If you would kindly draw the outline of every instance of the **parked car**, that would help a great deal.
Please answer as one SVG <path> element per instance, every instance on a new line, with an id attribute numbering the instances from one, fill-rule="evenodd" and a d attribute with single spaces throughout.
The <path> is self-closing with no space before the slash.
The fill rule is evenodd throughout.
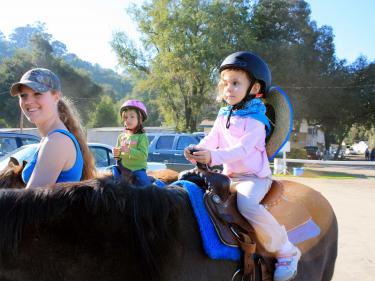
<path id="1" fill-rule="evenodd" d="M 307 146 L 303 147 L 305 148 L 307 155 L 308 159 L 315 160 L 321 160 L 323 158 L 323 154 L 319 149 L 317 146 Z"/>
<path id="2" fill-rule="evenodd" d="M 30 134 L 18 133 L 4 132 L 0 132 L 0 158 L 20 147 L 24 145 L 36 143 L 40 143 L 40 137 Z"/>
<path id="3" fill-rule="evenodd" d="M 98 143 L 88 143 L 89 149 L 93 154 L 96 163 L 96 167 L 98 171 L 103 171 L 110 166 L 115 164 L 115 161 L 113 157 L 112 150 L 112 146 L 106 144 Z M 38 144 L 30 144 L 21 147 L 15 150 L 7 155 L 0 158 L 0 171 L 5 168 L 9 161 L 9 157 L 11 156 L 15 158 L 20 162 L 24 161 L 22 160 L 30 161 L 33 155 L 38 148 Z M 165 169 L 166 165 L 162 163 L 153 163 L 147 162 L 148 170 L 152 170 Z"/>
<path id="4" fill-rule="evenodd" d="M 186 134 L 175 133 L 159 134 L 155 134 L 149 133 L 147 135 L 149 140 L 149 144 L 148 161 L 155 162 L 186 164 L 190 164 L 190 162 L 185 159 L 183 152 L 186 147 L 190 145 L 194 145 L 199 143 L 201 136 L 197 134 Z"/>
<path id="5" fill-rule="evenodd" d="M 206 135 L 206 133 L 202 132 L 193 132 L 193 135 L 195 135 L 201 139 L 203 139 Z"/>

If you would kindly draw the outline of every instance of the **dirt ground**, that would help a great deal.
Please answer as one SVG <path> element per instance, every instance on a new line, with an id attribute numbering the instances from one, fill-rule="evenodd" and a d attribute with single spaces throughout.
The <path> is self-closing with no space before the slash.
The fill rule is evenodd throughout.
<path id="1" fill-rule="evenodd" d="M 309 186 L 322 193 L 329 201 L 333 207 L 337 217 L 339 228 L 339 245 L 338 254 L 333 281 L 371 281 L 375 280 L 375 207 L 375 166 L 361 167 L 355 166 L 309 166 L 309 169 L 328 171 L 342 172 L 352 174 L 358 176 L 358 178 L 352 179 L 324 179 L 320 178 L 284 177 L 279 179 L 286 179 L 300 182 Z"/>

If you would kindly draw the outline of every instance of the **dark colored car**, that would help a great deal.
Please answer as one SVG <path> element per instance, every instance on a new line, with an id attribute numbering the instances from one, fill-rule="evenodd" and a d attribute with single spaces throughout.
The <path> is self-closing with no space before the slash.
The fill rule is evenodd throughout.
<path id="1" fill-rule="evenodd" d="M 183 152 L 186 147 L 192 144 L 193 145 L 198 144 L 202 136 L 195 134 L 181 134 L 177 133 L 157 134 L 153 134 L 151 133 L 147 135 L 149 139 L 149 144 L 148 161 L 157 162 L 171 163 L 186 164 L 192 164 L 187 160 L 185 158 Z"/>
<path id="2" fill-rule="evenodd" d="M 305 148 L 307 155 L 308 159 L 315 160 L 321 160 L 322 158 L 322 154 L 318 147 L 316 146 L 307 146 L 303 147 Z"/>
<path id="3" fill-rule="evenodd" d="M 0 132 L 0 157 L 4 156 L 7 154 L 24 145 L 36 143 L 40 143 L 40 137 L 30 134 L 18 133 L 4 132 Z"/>

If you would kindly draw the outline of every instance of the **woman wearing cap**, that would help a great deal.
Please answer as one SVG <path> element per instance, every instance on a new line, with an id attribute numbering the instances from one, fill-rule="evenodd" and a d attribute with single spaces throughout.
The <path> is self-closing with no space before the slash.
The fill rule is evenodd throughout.
<path id="1" fill-rule="evenodd" d="M 36 125 L 42 138 L 38 149 L 34 155 L 32 160 L 27 164 L 22 173 L 22 177 L 26 185 L 26 188 L 41 187 L 50 185 L 59 182 L 78 181 L 95 177 L 95 165 L 93 157 L 89 150 L 82 130 L 78 119 L 75 115 L 72 106 L 66 98 L 62 97 L 61 86 L 59 78 L 50 70 L 42 68 L 35 68 L 28 71 L 24 74 L 19 82 L 13 84 L 10 91 L 13 96 L 18 96 L 20 108 L 29 121 Z"/>
<path id="2" fill-rule="evenodd" d="M 146 186 L 151 184 L 151 183 L 146 173 L 148 152 L 148 139 L 144 130 L 143 123 L 147 118 L 147 111 L 145 105 L 141 102 L 137 100 L 128 100 L 120 107 L 120 114 L 124 124 L 124 132 L 119 135 L 117 141 L 116 146 L 113 150 L 114 158 L 120 158 L 122 165 L 132 171 L 136 179 L 139 186 Z"/>
<path id="3" fill-rule="evenodd" d="M 270 125 L 266 115 L 266 109 L 260 97 L 267 93 L 271 83 L 271 73 L 266 63 L 258 56 L 250 52 L 237 52 L 228 56 L 220 66 L 220 79 L 218 87 L 218 98 L 224 101 L 229 105 L 220 109 L 218 116 L 210 133 L 195 147 L 198 151 L 190 153 L 190 148 L 185 149 L 184 154 L 187 159 L 212 166 L 222 164 L 224 168 L 223 173 L 230 177 L 232 186 L 237 189 L 237 203 L 239 211 L 253 226 L 259 241 L 267 251 L 275 254 L 277 260 L 274 276 L 274 281 L 284 281 L 292 279 L 297 272 L 297 265 L 301 255 L 300 250 L 289 241 L 286 231 L 264 207 L 260 202 L 268 191 L 272 183 L 271 172 L 265 146 L 265 139 L 270 130 Z"/>

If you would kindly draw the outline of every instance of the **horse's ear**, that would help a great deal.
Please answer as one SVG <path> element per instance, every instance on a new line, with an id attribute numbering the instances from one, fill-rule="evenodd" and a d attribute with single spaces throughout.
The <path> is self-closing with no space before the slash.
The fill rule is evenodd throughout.
<path id="1" fill-rule="evenodd" d="M 18 166 L 20 165 L 17 159 L 13 157 L 10 157 L 8 164 L 9 167 Z"/>
<path id="2" fill-rule="evenodd" d="M 22 167 L 23 168 L 26 166 L 27 162 L 26 160 L 23 160 Z"/>

